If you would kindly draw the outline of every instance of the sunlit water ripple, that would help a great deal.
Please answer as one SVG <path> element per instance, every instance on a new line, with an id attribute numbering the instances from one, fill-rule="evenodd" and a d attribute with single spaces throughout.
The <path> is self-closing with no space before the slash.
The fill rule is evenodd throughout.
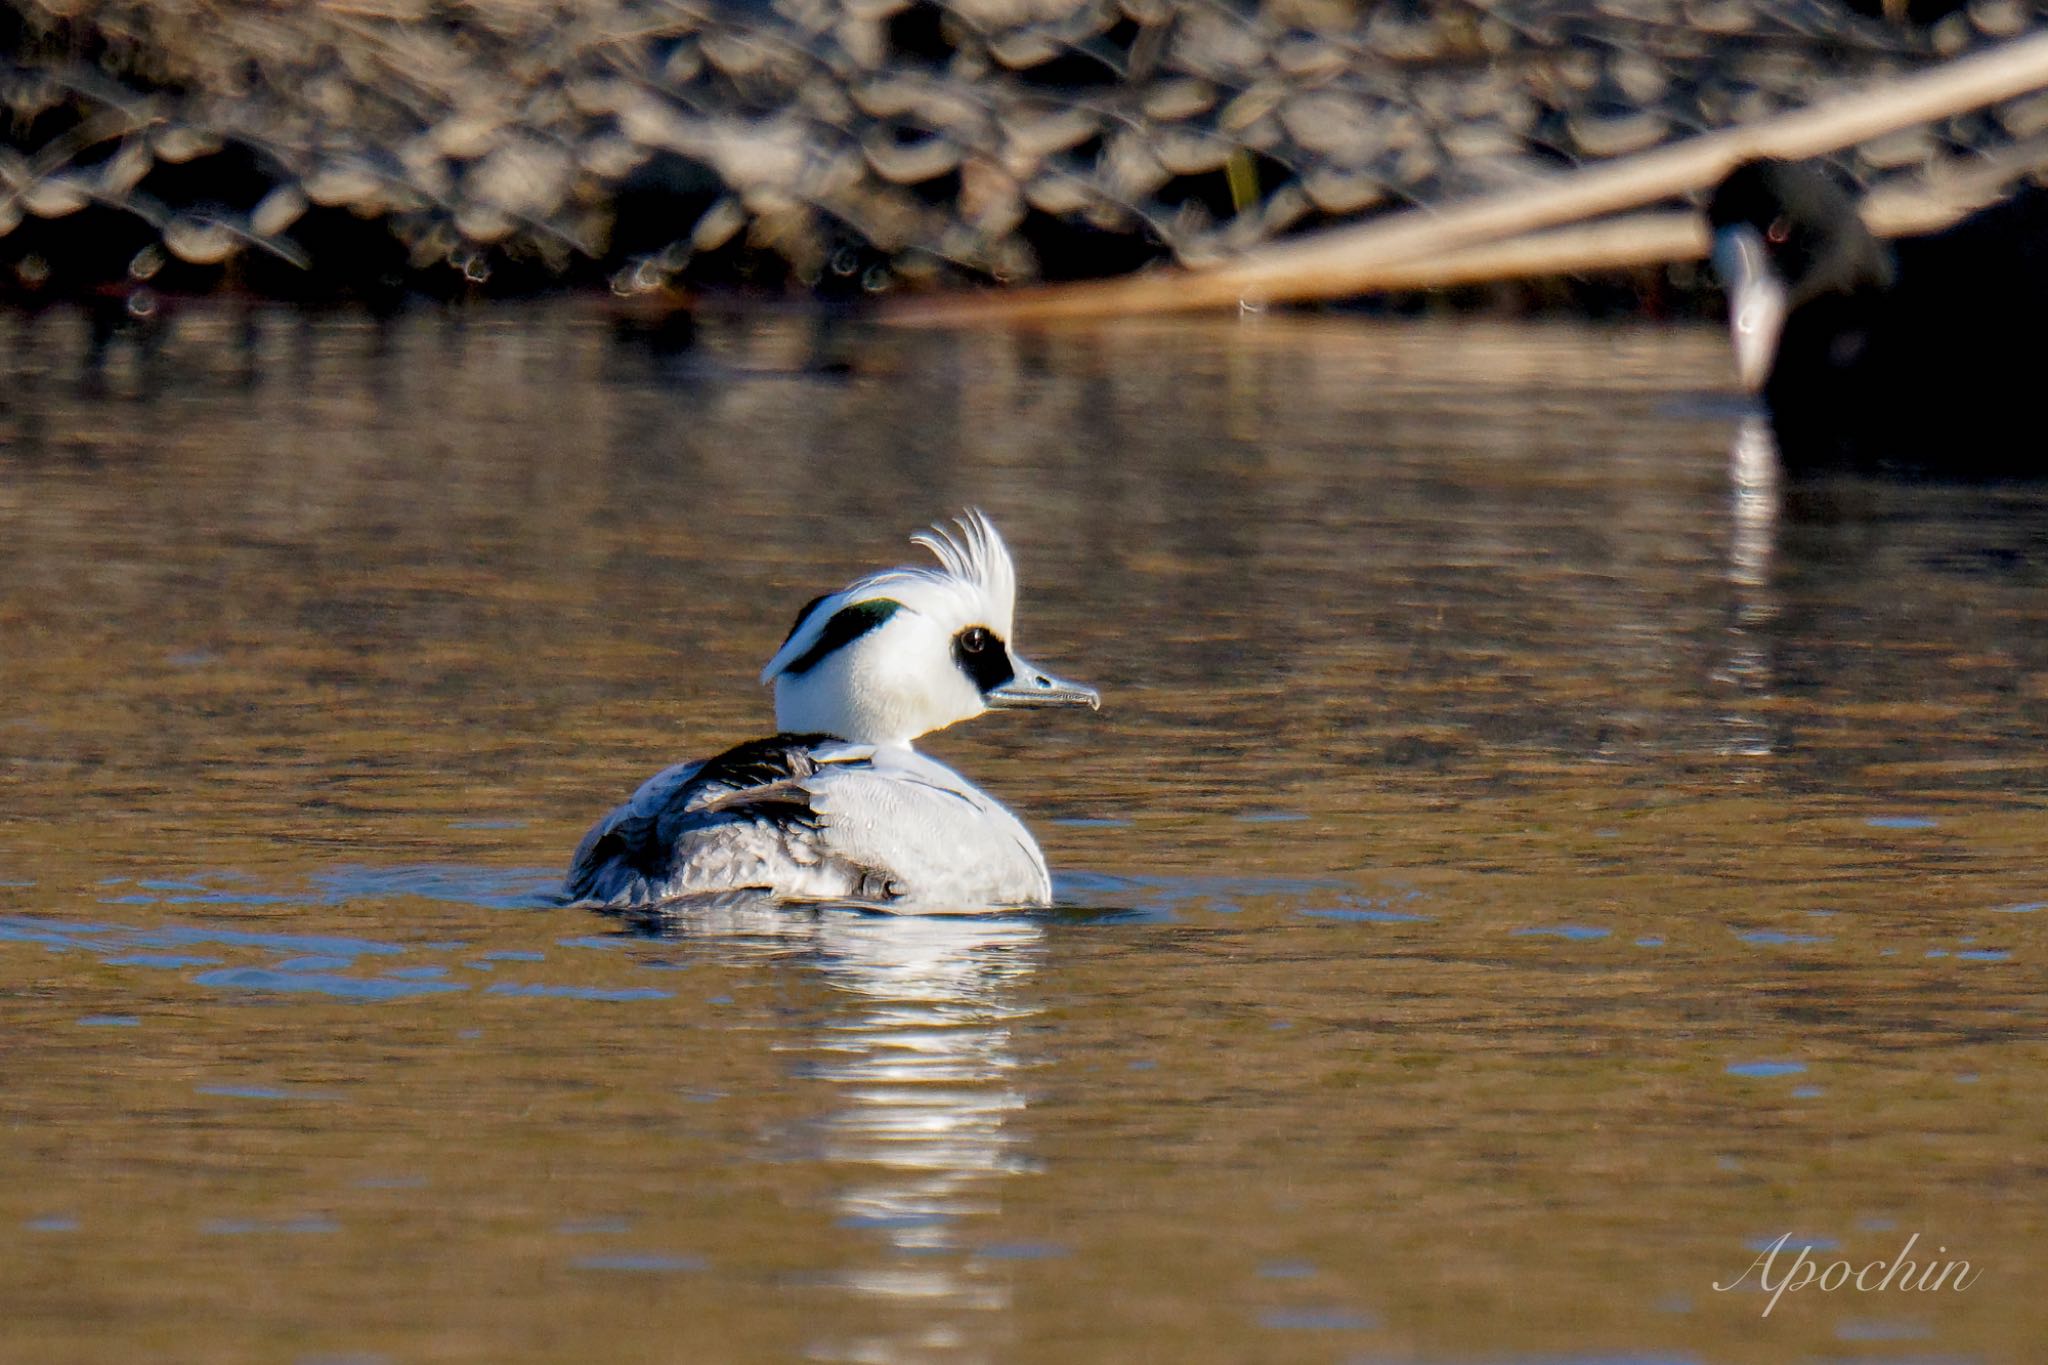
<path id="1" fill-rule="evenodd" d="M 402 317 L 180 314 L 154 349 L 118 337 L 89 384 L 79 318 L 14 319 L 0 446 L 0 965 L 9 1052 L 0 1101 L 0 1354 L 10 1358 L 1542 1361 L 2032 1360 L 2042 1225 L 2037 1176 L 2048 775 L 2048 499 L 2038 489 L 1783 483 L 1721 383 L 1719 339 L 1706 330 L 1280 319 L 946 338 L 707 318 L 683 366 L 570 309 Z M 1018 551 L 1022 647 L 1105 692 L 1101 716 L 991 717 L 931 742 L 1034 825 L 1058 873 L 1048 912 L 911 918 L 841 909 L 699 915 L 656 932 L 554 901 L 561 865 L 588 821 L 659 765 L 758 731 L 768 713 L 752 678 L 802 600 L 889 556 L 912 527 L 968 503 L 987 506 Z M 1983 1270 L 1964 1292 L 1903 1293 L 1715 1291 L 1778 1239 L 1861 1265 L 1916 1237 Z"/>

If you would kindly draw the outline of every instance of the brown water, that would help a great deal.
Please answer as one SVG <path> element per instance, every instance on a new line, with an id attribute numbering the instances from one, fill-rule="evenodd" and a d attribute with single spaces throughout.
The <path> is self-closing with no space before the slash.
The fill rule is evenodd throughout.
<path id="1" fill-rule="evenodd" d="M 515 308 L 395 322 L 186 313 L 152 346 L 120 338 L 91 375 L 84 322 L 61 312 L 0 327 L 0 1349 L 5 1360 L 561 1360 L 1639 1362 L 2041 1359 L 2048 924 L 2048 493 L 1855 485 L 1788 491 L 1730 476 L 1737 421 L 1712 331 L 1247 319 L 1028 336 L 835 333 L 803 320 L 705 324 L 693 348 L 667 355 L 576 310 Z M 1105 692 L 1104 713 L 990 717 L 930 745 L 1033 823 L 1059 876 L 1060 910 L 992 920 L 797 914 L 707 920 L 660 940 L 542 899 L 587 821 L 658 766 L 764 730 L 770 710 L 753 678 L 802 600 L 909 552 L 905 532 L 969 503 L 990 509 L 1020 558 L 1022 648 Z M 1969 1288 L 1904 1292 L 1722 1291 L 1784 1233 L 1817 1264 L 1968 1260 Z"/>

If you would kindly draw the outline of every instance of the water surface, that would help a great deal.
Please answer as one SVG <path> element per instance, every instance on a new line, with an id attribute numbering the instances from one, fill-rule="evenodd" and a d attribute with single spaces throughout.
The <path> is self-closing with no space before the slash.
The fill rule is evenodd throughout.
<path id="1" fill-rule="evenodd" d="M 0 1107 L 0 1352 L 9 1358 L 275 1360 L 2029 1361 L 2042 1337 L 2042 964 L 2048 923 L 2048 496 L 2035 489 L 1775 485 L 1726 397 L 1720 336 L 1703 330 L 1263 318 L 964 338 L 859 332 L 797 319 L 705 322 L 688 347 L 658 348 L 580 309 L 512 307 L 396 320 L 189 311 L 90 362 L 89 328 L 67 312 L 5 319 L 0 400 Z M 770 710 L 753 677 L 805 599 L 910 552 L 906 532 L 970 503 L 991 511 L 1020 560 L 1019 647 L 1105 693 L 1102 715 L 992 716 L 930 744 L 1032 822 L 1058 872 L 1061 907 L 1043 915 L 915 919 L 841 912 L 709 916 L 655 938 L 545 899 L 585 824 L 658 766 L 762 731 Z M 1891 1258 L 1910 1236 L 1980 1269 L 1965 1292 L 1905 1293 L 1719 1291 L 1784 1234 L 1822 1261 Z"/>

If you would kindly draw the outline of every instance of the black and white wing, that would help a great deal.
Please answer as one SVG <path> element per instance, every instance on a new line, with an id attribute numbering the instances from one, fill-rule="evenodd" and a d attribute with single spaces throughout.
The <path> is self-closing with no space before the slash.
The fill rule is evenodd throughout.
<path id="1" fill-rule="evenodd" d="M 676 765 L 648 780 L 630 799 L 594 825 L 578 847 L 562 892 L 568 901 L 626 908 L 707 896 L 766 895 L 783 899 L 887 902 L 894 894 L 886 873 L 833 854 L 827 843 L 810 784 L 829 768 L 863 766 L 871 750 L 818 734 L 780 734 L 738 745 L 706 761 Z"/>

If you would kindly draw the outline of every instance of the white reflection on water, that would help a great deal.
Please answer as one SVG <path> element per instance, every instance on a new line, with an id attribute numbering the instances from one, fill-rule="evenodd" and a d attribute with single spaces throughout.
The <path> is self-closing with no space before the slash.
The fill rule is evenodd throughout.
<path id="1" fill-rule="evenodd" d="M 1761 414 L 1750 414 L 1738 424 L 1730 453 L 1730 467 L 1733 528 L 1729 575 L 1732 582 L 1748 587 L 1768 586 L 1781 506 L 1780 479 L 1777 451 L 1769 423 Z"/>
<path id="2" fill-rule="evenodd" d="M 864 1297 L 929 1309 L 1000 1310 L 1010 1305 L 1008 1286 L 983 1278 L 961 1224 L 998 1213 L 1000 1184 L 1035 1167 L 1013 1122 L 1028 1101 L 1013 1079 L 1020 1068 L 1012 1031 L 1040 1010 L 1021 988 L 1036 972 L 1045 930 L 1031 918 L 997 916 L 901 916 L 829 910 L 818 913 L 739 909 L 696 915 L 685 932 L 784 951 L 800 942 L 806 960 L 850 1002 L 806 1037 L 778 1046 L 814 1058 L 800 1074 L 834 1088 L 817 1157 L 849 1173 L 832 1200 L 839 1222 L 905 1261 L 847 1265 L 829 1281 Z M 828 1359 L 897 1359 L 902 1353 L 959 1344 L 947 1325 L 922 1318 L 902 1339 L 830 1343 L 813 1353 Z"/>
<path id="3" fill-rule="evenodd" d="M 1753 413 L 1738 424 L 1730 452 L 1731 522 L 1728 574 L 1735 596 L 1727 657 L 1717 676 L 1738 688 L 1744 700 L 1768 695 L 1774 679 L 1766 627 L 1779 613 L 1771 579 L 1782 505 L 1777 449 L 1766 417 Z M 1762 720 L 1737 710 L 1723 716 L 1728 732 L 1719 749 L 1725 755 L 1763 757 L 1774 752 L 1771 728 Z"/>
<path id="4" fill-rule="evenodd" d="M 814 1041 L 823 1058 L 808 1074 L 838 1087 L 841 1104 L 825 1121 L 825 1158 L 864 1169 L 835 1199 L 843 1223 L 872 1231 L 894 1250 L 925 1255 L 960 1250 L 960 1219 L 997 1212 L 997 1188 L 1002 1178 L 1033 1169 L 1010 1119 L 1026 1106 L 1025 1094 L 1011 1082 L 1020 1064 L 1013 1050 L 1013 1026 L 1038 1011 L 1020 998 L 1018 986 L 1034 972 L 1044 931 L 1027 918 L 832 916 L 820 921 L 818 965 L 832 984 L 856 998 L 856 1009 Z M 964 1307 L 999 1308 L 1008 1301 L 1005 1289 L 970 1279 L 955 1262 L 932 1260 L 909 1266 L 848 1270 L 842 1281 L 857 1292 L 895 1299 L 943 1299 Z"/>
<path id="5" fill-rule="evenodd" d="M 823 1159 L 849 1167 L 853 1175 L 834 1197 L 841 1223 L 878 1237 L 902 1262 L 847 1265 L 832 1280 L 854 1294 L 909 1310 L 904 1330 L 879 1336 L 820 1341 L 807 1353 L 817 1360 L 975 1359 L 966 1325 L 934 1310 L 998 1311 L 1010 1308 L 1010 1287 L 982 1277 L 972 1259 L 961 1256 L 962 1220 L 996 1213 L 1003 1179 L 1033 1169 L 1011 1120 L 1027 1102 L 1013 1078 L 1021 1065 L 1013 1049 L 1013 1026 L 1037 1012 L 1018 989 L 1034 972 L 1044 933 L 1037 923 L 1021 918 L 839 915 L 819 919 L 816 963 L 830 984 L 852 997 L 852 1005 L 808 1045 L 823 1056 L 806 1074 L 837 1088 L 839 1102 L 824 1121 Z"/>

